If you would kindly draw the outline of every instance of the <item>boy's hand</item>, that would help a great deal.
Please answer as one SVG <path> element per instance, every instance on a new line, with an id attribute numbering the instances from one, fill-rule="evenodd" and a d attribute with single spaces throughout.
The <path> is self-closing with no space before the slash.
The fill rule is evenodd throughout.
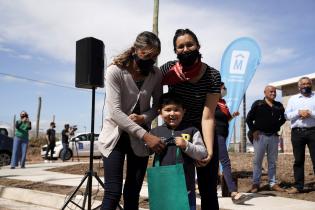
<path id="1" fill-rule="evenodd" d="M 182 149 L 185 150 L 188 144 L 188 141 L 186 141 L 181 137 L 175 137 L 175 142 L 176 146 L 177 146 Z"/>

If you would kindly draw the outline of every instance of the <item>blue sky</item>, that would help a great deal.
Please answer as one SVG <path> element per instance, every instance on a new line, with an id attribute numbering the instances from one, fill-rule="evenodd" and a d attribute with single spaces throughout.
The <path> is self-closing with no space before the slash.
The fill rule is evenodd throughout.
<path id="1" fill-rule="evenodd" d="M 56 124 L 59 132 L 65 123 L 78 126 L 81 131 L 90 130 L 91 98 L 91 92 L 87 90 L 74 88 L 75 68 L 75 42 L 82 38 L 90 36 L 103 40 L 108 64 L 114 56 L 130 46 L 139 32 L 146 30 L 152 30 L 153 10 L 153 0 L 116 1 L 100 0 L 92 0 L 88 1 L 80 0 L 18 0 L 14 1 L 0 0 L 0 118 L 1 122 L 11 123 L 14 115 L 18 115 L 22 109 L 28 111 L 34 126 L 37 112 L 38 97 L 42 97 L 42 103 L 40 127 L 44 131 L 55 114 Z M 160 0 L 159 27 L 159 34 L 162 44 L 162 52 L 159 58 L 159 65 L 176 57 L 173 52 L 172 39 L 176 28 L 190 28 L 198 35 L 204 62 L 220 70 L 220 61 L 226 47 L 234 40 L 240 37 L 245 36 L 255 39 L 262 49 L 262 58 L 261 63 L 248 89 L 247 96 L 247 103 L 249 107 L 256 98 L 262 98 L 264 86 L 272 82 L 314 72 L 315 26 L 315 3 L 311 0 L 246 1 L 218 0 L 214 1 Z M 104 89 L 97 88 L 96 100 L 95 131 L 100 132 L 104 95 Z M 6 76 L 7 74 L 56 84 L 69 87 L 67 88 Z"/>

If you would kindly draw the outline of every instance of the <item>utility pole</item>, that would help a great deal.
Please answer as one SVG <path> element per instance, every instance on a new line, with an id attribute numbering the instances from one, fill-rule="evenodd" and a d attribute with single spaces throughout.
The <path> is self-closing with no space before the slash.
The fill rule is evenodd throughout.
<path id="1" fill-rule="evenodd" d="M 155 33 L 158 37 L 158 21 L 159 5 L 159 0 L 154 0 L 154 6 L 153 21 L 153 33 Z"/>
<path id="2" fill-rule="evenodd" d="M 152 32 L 158 36 L 158 21 L 159 5 L 159 0 L 154 0 L 154 5 L 153 22 L 153 30 Z M 152 122 L 151 124 L 153 128 L 158 126 L 158 118 L 156 117 Z M 158 66 L 158 58 L 155 65 Z"/>
<path id="3" fill-rule="evenodd" d="M 36 139 L 38 139 L 39 133 L 39 125 L 40 119 L 41 105 L 41 97 L 39 97 L 38 100 L 38 109 L 37 113 L 36 128 Z"/>

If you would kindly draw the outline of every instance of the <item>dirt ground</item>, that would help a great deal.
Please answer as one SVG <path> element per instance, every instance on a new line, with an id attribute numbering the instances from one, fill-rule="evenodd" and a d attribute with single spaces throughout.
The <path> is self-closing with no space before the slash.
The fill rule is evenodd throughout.
<path id="1" fill-rule="evenodd" d="M 292 195 L 285 193 L 270 191 L 267 184 L 267 165 L 266 160 L 264 160 L 262 182 L 261 186 L 262 190 L 258 193 L 264 194 L 285 197 L 306 200 L 315 202 L 315 178 L 313 173 L 312 164 L 309 156 L 306 156 L 305 165 L 305 188 L 304 192 L 298 194 Z M 242 192 L 246 192 L 251 188 L 252 164 L 253 154 L 245 153 L 247 154 L 237 153 L 230 153 L 230 159 L 231 157 L 233 176 L 236 181 L 237 179 L 238 191 Z M 43 183 L 30 182 L 3 178 L 0 177 L 0 185 L 3 185 L 45 191 L 69 195 L 74 189 L 74 187 L 50 185 Z M 294 181 L 292 165 L 293 165 L 293 156 L 289 154 L 279 154 L 277 166 L 277 179 L 281 187 L 288 188 L 292 185 Z M 77 162 L 79 163 L 71 166 L 62 167 L 50 169 L 51 171 L 74 174 L 80 174 L 84 175 L 90 165 Z M 31 147 L 28 153 L 27 163 L 29 164 L 38 162 L 42 160 L 37 149 Z M 100 176 L 104 176 L 104 171 L 102 167 L 102 159 L 94 159 L 94 171 Z M 103 192 L 101 188 L 99 192 L 93 192 L 94 199 L 101 199 Z M 140 201 L 142 207 L 147 208 L 148 203 L 146 198 L 141 198 Z M 78 193 L 83 193 L 84 189 L 83 189 Z M 84 159 L 80 159 L 87 161 L 88 157 Z M 150 160 L 149 166 L 152 164 Z"/>
<path id="2" fill-rule="evenodd" d="M 267 163 L 265 158 L 263 165 L 263 169 L 262 182 L 261 186 L 262 190 L 261 193 L 284 197 L 306 200 L 315 202 L 315 177 L 313 173 L 311 160 L 309 156 L 306 156 L 305 165 L 305 189 L 303 193 L 292 195 L 286 193 L 270 191 L 268 186 Z M 230 153 L 230 157 L 232 165 L 233 176 L 236 181 L 237 179 L 237 184 L 239 192 L 248 192 L 251 187 L 252 175 L 252 164 L 253 154 Z M 279 154 L 277 166 L 277 179 L 280 186 L 286 189 L 291 187 L 294 183 L 293 170 L 293 156 L 289 154 Z M 64 167 L 51 169 L 52 171 L 65 173 L 78 174 L 84 174 L 88 168 L 88 164 L 79 164 L 71 167 Z M 99 176 L 104 176 L 104 171 L 102 167 L 102 161 L 94 160 L 94 171 L 96 171 Z M 149 162 L 149 166 L 153 163 Z"/>

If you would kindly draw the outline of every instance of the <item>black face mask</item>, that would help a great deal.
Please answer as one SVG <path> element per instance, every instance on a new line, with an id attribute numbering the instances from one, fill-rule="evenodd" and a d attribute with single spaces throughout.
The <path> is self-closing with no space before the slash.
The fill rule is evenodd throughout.
<path id="1" fill-rule="evenodd" d="M 133 57 L 139 69 L 141 74 L 144 76 L 148 76 L 151 71 L 152 73 L 154 68 L 153 66 L 155 62 L 153 59 L 144 60 L 139 58 L 137 54 L 134 54 Z"/>
<path id="2" fill-rule="evenodd" d="M 303 95 L 304 94 L 308 95 L 312 93 L 312 88 L 310 87 L 303 87 L 303 89 L 302 87 L 300 91 Z"/>
<path id="3" fill-rule="evenodd" d="M 186 52 L 188 53 L 182 53 L 177 55 L 177 57 L 179 60 L 179 61 L 183 66 L 184 67 L 188 67 L 193 65 L 197 59 L 199 59 L 201 56 L 199 52 L 199 50 L 195 49 L 197 50 Z"/>

